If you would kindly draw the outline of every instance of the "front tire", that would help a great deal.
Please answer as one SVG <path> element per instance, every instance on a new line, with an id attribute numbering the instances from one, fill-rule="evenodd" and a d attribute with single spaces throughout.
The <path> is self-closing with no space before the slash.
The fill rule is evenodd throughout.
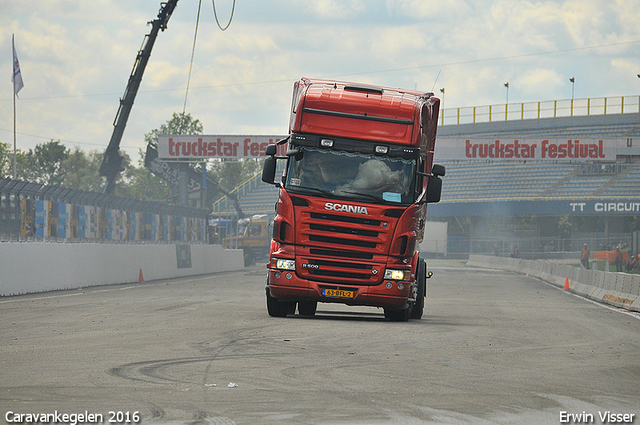
<path id="1" fill-rule="evenodd" d="M 391 321 L 398 322 L 407 322 L 411 315 L 411 307 L 405 308 L 407 309 L 398 310 L 384 309 L 385 318 Z"/>
<path id="2" fill-rule="evenodd" d="M 411 314 L 411 319 L 421 319 L 424 311 L 426 292 L 426 264 L 423 259 L 419 259 L 418 270 L 416 281 L 417 288 L 416 301 L 413 307 Z"/>
<path id="3" fill-rule="evenodd" d="M 299 301 L 298 304 L 298 310 L 300 315 L 307 316 L 314 316 L 316 312 L 317 308 L 317 302 L 315 301 Z"/>
<path id="4" fill-rule="evenodd" d="M 267 308 L 268 314 L 272 317 L 284 317 L 295 312 L 296 304 L 295 302 L 281 302 L 270 294 L 269 288 L 266 288 L 266 292 Z"/>

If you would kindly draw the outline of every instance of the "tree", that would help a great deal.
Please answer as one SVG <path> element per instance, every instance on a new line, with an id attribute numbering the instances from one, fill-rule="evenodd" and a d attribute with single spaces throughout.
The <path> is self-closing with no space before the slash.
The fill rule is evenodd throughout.
<path id="1" fill-rule="evenodd" d="M 158 135 L 163 134 L 180 134 L 187 135 L 202 134 L 203 130 L 203 124 L 197 119 L 192 118 L 190 114 L 182 112 L 184 113 L 173 113 L 172 119 L 168 120 L 165 124 L 163 124 L 157 129 L 155 129 L 145 135 L 145 140 L 148 144 L 150 143 L 155 147 L 157 144 Z"/>
<path id="2" fill-rule="evenodd" d="M 49 142 L 36 145 L 34 149 L 30 149 L 24 154 L 20 153 L 17 159 L 19 171 L 18 178 L 29 181 L 35 181 L 47 185 L 58 185 L 62 183 L 66 172 L 62 165 L 69 155 L 69 150 L 58 141 L 52 140 Z"/>
<path id="3" fill-rule="evenodd" d="M 13 177 L 13 152 L 9 143 L 0 143 L 0 177 Z"/>
<path id="4" fill-rule="evenodd" d="M 79 148 L 75 148 L 68 156 L 63 165 L 65 172 L 64 178 L 62 186 L 76 190 L 81 190 L 98 192 L 102 190 L 103 180 L 99 173 L 102 158 L 102 154 L 96 150 L 91 151 L 87 154 Z"/>
<path id="5" fill-rule="evenodd" d="M 139 151 L 138 167 L 133 166 L 127 156 L 124 162 L 125 170 L 122 176 L 122 184 L 116 190 L 119 196 L 143 200 L 156 200 L 165 201 L 169 198 L 170 188 L 168 183 L 160 178 L 152 174 L 144 165 L 144 152 Z"/>
<path id="6" fill-rule="evenodd" d="M 170 185 L 165 181 L 144 168 L 145 154 L 140 152 L 139 169 L 131 169 L 126 172 L 129 179 L 129 195 L 141 199 L 165 199 L 169 198 L 171 191 Z M 203 125 L 198 119 L 194 119 L 189 113 L 174 113 L 171 119 L 157 129 L 153 129 L 149 133 L 145 134 L 145 142 L 154 148 L 157 148 L 157 143 L 158 135 L 163 134 L 183 134 L 187 135 L 202 134 L 203 130 Z"/>

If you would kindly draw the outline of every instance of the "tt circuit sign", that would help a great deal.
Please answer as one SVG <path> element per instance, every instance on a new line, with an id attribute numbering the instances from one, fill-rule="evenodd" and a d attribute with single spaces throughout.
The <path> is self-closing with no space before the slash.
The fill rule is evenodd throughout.
<path id="1" fill-rule="evenodd" d="M 581 213 L 601 214 L 602 213 L 634 213 L 634 215 L 640 214 L 640 200 L 626 200 L 624 201 L 596 201 L 574 202 L 569 202 L 569 206 L 572 214 Z"/>
<path id="2" fill-rule="evenodd" d="M 498 200 L 470 202 L 451 202 L 441 201 L 440 203 L 429 206 L 429 216 L 434 217 L 479 216 L 524 215 L 540 215 L 605 216 L 640 216 L 640 198 L 612 199 L 603 198 L 599 200 L 587 199 L 582 200 L 578 199 L 567 200 L 557 199 L 523 200 Z"/>
<path id="3" fill-rule="evenodd" d="M 157 144 L 158 158 L 167 161 L 172 160 L 181 161 L 211 159 L 215 158 L 224 159 L 258 158 L 266 156 L 265 152 L 268 145 L 273 144 L 284 138 L 284 136 L 244 136 L 222 135 L 159 135 Z M 279 145 L 278 155 L 284 155 L 287 144 Z"/>
<path id="4" fill-rule="evenodd" d="M 577 162 L 584 161 L 615 161 L 617 153 L 617 147 L 626 146 L 626 139 L 548 139 L 544 138 L 536 139 L 474 139 L 438 138 L 437 143 L 436 156 L 438 160 L 531 160 L 554 161 L 560 160 Z"/>

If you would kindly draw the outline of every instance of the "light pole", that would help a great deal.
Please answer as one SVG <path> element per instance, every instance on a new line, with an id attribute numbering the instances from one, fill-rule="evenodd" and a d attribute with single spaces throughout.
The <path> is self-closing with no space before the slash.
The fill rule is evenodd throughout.
<path id="1" fill-rule="evenodd" d="M 504 83 L 504 85 L 506 88 L 506 93 L 505 112 L 505 121 L 509 120 L 508 119 L 508 108 L 509 86 L 509 82 Z"/>
<path id="2" fill-rule="evenodd" d="M 572 84 L 571 104 L 570 107 L 570 115 L 573 116 L 574 97 L 575 78 L 573 77 L 572 76 L 569 80 Z"/>
<path id="3" fill-rule="evenodd" d="M 573 101 L 574 97 L 574 93 L 575 79 L 576 78 L 572 77 L 568 80 L 572 83 L 572 93 L 571 98 Z"/>
<path id="4" fill-rule="evenodd" d="M 445 89 L 444 87 L 440 89 L 440 91 L 442 94 L 441 106 L 442 114 L 442 125 L 444 125 L 444 117 L 445 119 L 444 105 Z"/>

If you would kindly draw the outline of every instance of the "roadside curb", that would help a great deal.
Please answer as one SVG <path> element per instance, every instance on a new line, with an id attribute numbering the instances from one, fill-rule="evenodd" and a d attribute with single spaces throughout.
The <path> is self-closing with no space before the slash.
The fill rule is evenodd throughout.
<path id="1" fill-rule="evenodd" d="M 539 278 L 560 288 L 564 288 L 567 278 L 569 283 L 568 291 L 602 303 L 629 310 L 640 312 L 640 275 L 633 275 L 625 273 L 617 273 L 589 270 L 538 260 L 528 260 L 480 255 L 470 255 L 467 265 L 478 267 L 487 267 L 511 271 Z"/>

